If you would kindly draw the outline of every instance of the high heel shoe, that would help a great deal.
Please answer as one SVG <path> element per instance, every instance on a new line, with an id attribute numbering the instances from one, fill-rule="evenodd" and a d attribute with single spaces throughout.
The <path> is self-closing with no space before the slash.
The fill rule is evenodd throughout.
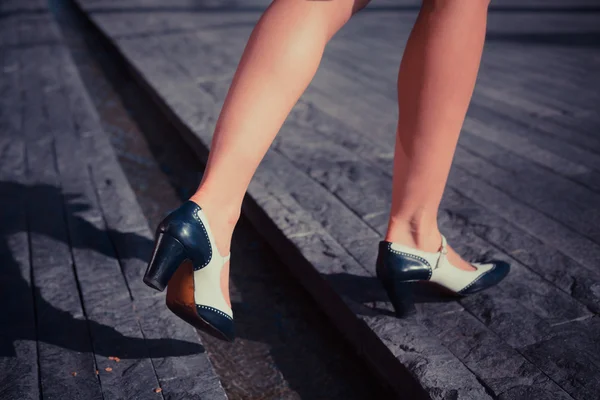
<path id="1" fill-rule="evenodd" d="M 442 243 L 440 251 L 435 253 L 423 251 L 399 244 L 385 241 L 380 241 L 376 269 L 377 275 L 387 292 L 398 317 L 403 317 L 415 313 L 413 294 L 414 285 L 424 281 L 434 283 L 459 296 L 463 296 L 475 293 L 495 285 L 505 278 L 510 270 L 510 265 L 503 261 L 488 261 L 484 263 L 472 263 L 476 270 L 468 271 L 454 267 L 447 258 L 447 240 L 442 235 Z"/>
<path id="2" fill-rule="evenodd" d="M 221 272 L 231 255 L 223 257 L 218 250 L 206 217 L 200 206 L 191 201 L 187 201 L 165 218 L 158 226 L 154 250 L 143 280 L 149 286 L 160 291 L 164 290 L 168 283 L 167 306 L 171 311 L 195 327 L 232 342 L 235 336 L 232 311 L 221 290 Z"/>

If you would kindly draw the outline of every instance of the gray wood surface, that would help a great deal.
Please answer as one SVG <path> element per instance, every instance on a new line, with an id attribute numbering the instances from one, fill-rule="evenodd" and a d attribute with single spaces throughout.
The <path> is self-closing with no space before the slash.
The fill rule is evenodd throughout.
<path id="1" fill-rule="evenodd" d="M 3 2 L 1 12 L 0 52 L 2 69 L 0 73 L 0 204 L 1 226 L 0 251 L 3 267 L 0 272 L 0 294 L 6 309 L 0 320 L 0 399 L 225 399 L 226 395 L 194 329 L 167 311 L 163 295 L 146 287 L 140 279 L 152 250 L 152 234 L 104 132 L 45 1 Z"/>
<path id="2" fill-rule="evenodd" d="M 600 369 L 598 324 L 600 272 L 600 151 L 598 102 L 600 83 L 598 11 L 594 3 L 557 1 L 496 2 L 491 7 L 487 42 L 477 88 L 464 127 L 440 213 L 440 227 L 458 251 L 468 258 L 486 254 L 509 261 L 514 269 L 500 286 L 457 302 L 427 301 L 419 304 L 419 319 L 398 320 L 390 316 L 388 299 L 374 278 L 375 245 L 385 230 L 390 202 L 392 153 L 397 112 L 395 81 L 404 43 L 416 15 L 415 2 L 375 2 L 338 33 L 328 47 L 316 78 L 295 108 L 258 171 L 247 193 L 259 211 L 254 221 L 270 221 L 274 228 L 265 232 L 273 243 L 290 243 L 297 253 L 284 255 L 293 267 L 295 256 L 309 262 L 311 270 L 296 266 L 299 278 L 381 374 L 391 381 L 407 369 L 432 398 L 571 399 L 598 398 Z M 166 6 L 152 0 L 129 0 L 118 4 L 102 0 L 79 0 L 80 5 L 123 55 L 173 117 L 181 122 L 190 144 L 201 153 L 209 146 L 216 119 L 239 57 L 264 2 L 226 4 L 178 1 Z"/>
<path id="3" fill-rule="evenodd" d="M 2 239 L 0 243 L 0 256 L 2 260 L 2 267 L 0 271 L 0 299 L 6 306 L 0 317 L 0 388 L 0 398 L 38 399 L 40 395 L 39 391 L 38 350 L 36 340 L 36 327 L 35 304 L 31 287 L 31 262 L 29 240 L 27 232 L 28 221 L 26 210 L 23 206 L 27 200 L 24 192 L 18 189 L 27 184 L 25 139 L 19 134 L 23 123 L 19 104 L 12 99 L 20 95 L 19 64 L 19 55 L 13 51 L 3 51 L 1 57 L 2 75 L 0 81 L 1 94 L 0 101 L 0 129 L 2 133 L 0 140 L 0 178 L 2 182 L 0 193 L 0 206 L 3 211 L 3 216 L 0 228 Z M 3 46 L 9 46 L 17 41 L 16 24 L 12 21 L 1 25 Z"/>

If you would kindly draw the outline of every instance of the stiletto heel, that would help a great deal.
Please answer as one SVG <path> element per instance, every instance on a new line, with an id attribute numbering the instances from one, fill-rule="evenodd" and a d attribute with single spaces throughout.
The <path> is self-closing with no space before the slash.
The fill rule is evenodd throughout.
<path id="1" fill-rule="evenodd" d="M 427 252 L 392 242 L 380 241 L 376 268 L 377 276 L 385 288 L 398 317 L 406 316 L 415 313 L 413 290 L 415 285 L 421 282 L 432 282 L 455 294 L 462 295 L 470 295 L 495 285 L 505 278 L 510 270 L 510 265 L 503 261 L 488 261 L 484 263 L 473 263 L 474 270 L 470 271 L 456 268 L 451 264 L 446 256 L 447 252 L 447 245 L 446 240 L 443 235 L 440 252 Z"/>
<path id="2" fill-rule="evenodd" d="M 414 288 L 415 282 L 408 282 L 396 281 L 387 287 L 388 296 L 396 312 L 396 316 L 400 318 L 412 315 L 416 313 L 416 309 L 414 303 Z"/>
<path id="3" fill-rule="evenodd" d="M 158 233 L 151 260 L 149 264 L 143 279 L 144 283 L 153 288 L 160 291 L 164 290 L 174 273 L 187 257 L 184 247 L 178 240 L 168 234 Z"/>

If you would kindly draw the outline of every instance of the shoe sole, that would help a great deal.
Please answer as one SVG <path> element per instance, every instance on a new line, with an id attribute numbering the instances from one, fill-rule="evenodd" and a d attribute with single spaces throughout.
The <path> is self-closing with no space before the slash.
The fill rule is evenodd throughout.
<path id="1" fill-rule="evenodd" d="M 197 314 L 194 296 L 195 289 L 193 276 L 194 272 L 192 263 L 186 260 L 175 272 L 171 278 L 167 287 L 166 302 L 167 308 L 177 316 L 197 329 L 202 331 L 221 340 L 232 341 Z"/>

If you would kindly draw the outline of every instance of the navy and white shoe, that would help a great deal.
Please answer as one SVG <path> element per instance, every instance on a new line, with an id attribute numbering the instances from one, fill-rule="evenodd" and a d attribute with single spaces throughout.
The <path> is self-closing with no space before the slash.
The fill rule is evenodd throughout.
<path id="1" fill-rule="evenodd" d="M 510 265 L 503 261 L 490 261 L 482 263 L 473 263 L 475 270 L 469 271 L 460 269 L 452 265 L 447 258 L 447 243 L 443 235 L 440 252 L 426 252 L 396 243 L 384 241 L 380 241 L 376 269 L 378 277 L 386 290 L 398 316 L 404 316 L 415 312 L 413 294 L 414 284 L 422 282 L 429 282 L 437 284 L 453 293 L 461 296 L 468 295 L 481 291 L 497 284 L 506 277 L 510 270 Z"/>
<path id="2" fill-rule="evenodd" d="M 195 327 L 221 338 L 231 341 L 235 339 L 233 316 L 231 308 L 226 301 L 221 289 L 221 274 L 223 267 L 229 259 L 230 255 L 222 256 L 217 248 L 206 217 L 200 206 L 191 201 L 187 201 L 163 220 L 157 228 L 155 245 L 152 257 L 144 277 L 144 282 L 149 286 L 161 291 L 168 285 L 167 298 L 167 306 L 174 313 Z"/>

